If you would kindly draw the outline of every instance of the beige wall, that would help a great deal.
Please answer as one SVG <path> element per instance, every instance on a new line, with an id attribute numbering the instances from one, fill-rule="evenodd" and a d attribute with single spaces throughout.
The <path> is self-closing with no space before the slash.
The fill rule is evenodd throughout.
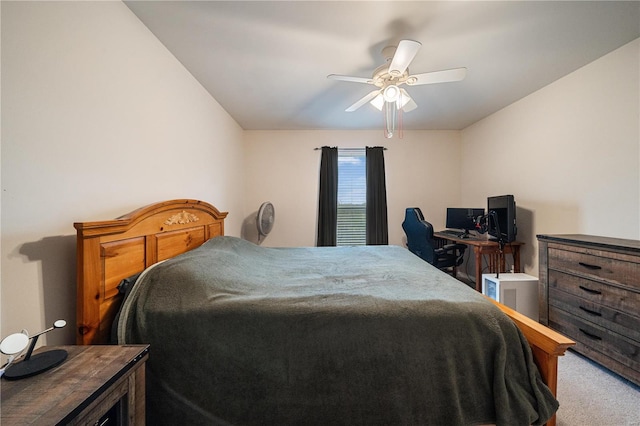
<path id="1" fill-rule="evenodd" d="M 2 336 L 27 328 L 31 333 L 43 329 L 59 318 L 67 319 L 69 327 L 50 334 L 49 343 L 73 342 L 75 323 L 75 231 L 72 222 L 110 219 L 149 203 L 176 198 L 195 198 L 205 200 L 230 213 L 226 225 L 227 234 L 240 235 L 243 190 L 242 130 L 136 17 L 125 5 L 119 2 L 3 2 L 1 6 L 2 26 L 2 291 Z"/>
<path id="2" fill-rule="evenodd" d="M 261 203 L 268 200 L 274 204 L 276 215 L 275 227 L 263 242 L 264 246 L 314 246 L 315 242 L 320 152 L 313 149 L 324 145 L 343 147 L 386 146 L 385 157 L 389 228 L 389 244 L 404 245 L 405 239 L 401 225 L 406 207 L 420 207 L 426 217 L 437 229 L 444 226 L 445 207 L 458 206 L 460 201 L 460 179 L 459 172 L 460 148 L 459 131 L 405 131 L 403 139 L 385 139 L 380 131 L 319 131 L 245 131 L 245 167 L 248 172 L 245 179 L 245 238 L 257 242 L 257 233 L 255 229 L 255 216 Z"/>
<path id="3" fill-rule="evenodd" d="M 489 195 L 514 194 L 517 204 L 518 239 L 526 243 L 523 255 L 526 272 L 538 277 L 537 245 L 536 234 L 581 233 L 633 239 L 640 239 L 640 39 L 626 45 L 462 131 L 461 196 L 464 203 L 478 204 Z"/>

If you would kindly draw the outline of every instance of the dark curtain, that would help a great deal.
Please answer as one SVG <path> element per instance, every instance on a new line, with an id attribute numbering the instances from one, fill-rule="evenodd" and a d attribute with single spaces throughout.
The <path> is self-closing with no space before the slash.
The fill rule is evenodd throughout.
<path id="1" fill-rule="evenodd" d="M 387 200 L 386 193 L 385 168 L 384 161 L 384 147 L 366 147 L 366 245 L 388 245 L 388 239 Z"/>
<path id="2" fill-rule="evenodd" d="M 322 148 L 320 170 L 320 183 L 319 192 L 318 215 L 317 246 L 336 246 L 337 238 L 337 203 L 338 181 L 338 151 L 337 147 L 330 147 L 324 146 Z"/>

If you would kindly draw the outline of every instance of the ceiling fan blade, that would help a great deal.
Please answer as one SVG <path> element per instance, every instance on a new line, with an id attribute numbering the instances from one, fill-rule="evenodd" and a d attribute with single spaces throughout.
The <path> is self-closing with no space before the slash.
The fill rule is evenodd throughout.
<path id="1" fill-rule="evenodd" d="M 418 85 L 440 83 L 460 81 L 466 77 L 467 69 L 463 67 L 464 68 L 459 68 L 446 70 L 423 73 L 409 76 L 406 82 L 409 85 Z"/>
<path id="2" fill-rule="evenodd" d="M 413 40 L 403 40 L 399 43 L 389 67 L 389 74 L 395 77 L 402 76 L 405 71 L 416 55 L 421 46 L 421 43 Z"/>
<path id="3" fill-rule="evenodd" d="M 350 76 L 334 74 L 331 74 L 326 77 L 329 79 L 343 81 L 362 83 L 369 84 L 373 84 L 373 80 L 369 78 L 359 77 Z"/>
<path id="4" fill-rule="evenodd" d="M 405 89 L 401 89 L 400 102 L 398 106 L 404 111 L 402 112 L 408 112 L 413 110 L 417 108 L 417 104 L 413 100 L 406 91 Z"/>
<path id="5" fill-rule="evenodd" d="M 365 96 L 349 107 L 344 111 L 348 112 L 352 112 L 356 110 L 373 99 L 374 98 L 380 93 L 380 90 L 374 90 Z"/>

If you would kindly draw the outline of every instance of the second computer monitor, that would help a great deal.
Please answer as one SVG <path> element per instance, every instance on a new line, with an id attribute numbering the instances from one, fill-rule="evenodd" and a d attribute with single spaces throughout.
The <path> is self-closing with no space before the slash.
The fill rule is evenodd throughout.
<path id="1" fill-rule="evenodd" d="M 458 229 L 466 232 L 476 229 L 475 222 L 474 220 L 484 215 L 484 209 L 480 208 L 447 208 L 446 219 L 446 223 L 445 225 L 447 229 Z"/>

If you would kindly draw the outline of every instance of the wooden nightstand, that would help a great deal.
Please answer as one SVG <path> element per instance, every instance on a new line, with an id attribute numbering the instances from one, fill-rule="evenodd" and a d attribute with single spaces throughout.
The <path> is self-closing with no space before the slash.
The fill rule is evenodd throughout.
<path id="1" fill-rule="evenodd" d="M 0 422 L 3 426 L 23 424 L 44 425 L 70 424 L 127 425 L 145 425 L 145 363 L 148 357 L 148 345 L 111 346 L 101 345 L 99 346 L 74 346 L 44 347 L 39 350 L 62 349 L 68 351 L 68 358 L 63 364 L 39 375 L 14 381 L 2 379 L 0 397 L 1 401 Z"/>

